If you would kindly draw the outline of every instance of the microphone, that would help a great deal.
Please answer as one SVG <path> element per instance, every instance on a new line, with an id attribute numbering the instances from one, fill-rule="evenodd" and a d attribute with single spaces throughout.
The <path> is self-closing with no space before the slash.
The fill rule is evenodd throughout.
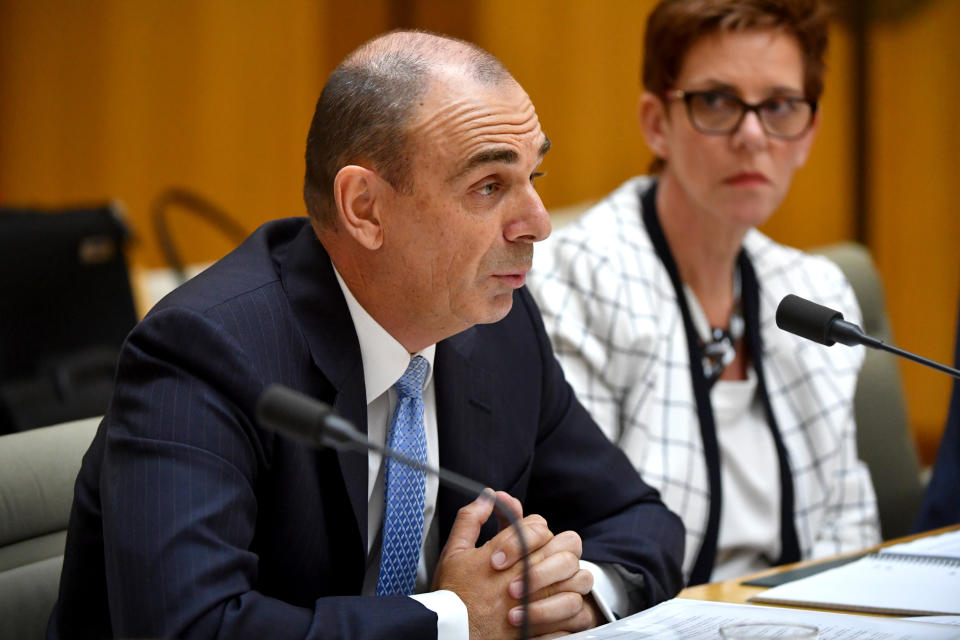
<path id="1" fill-rule="evenodd" d="M 799 336 L 830 347 L 837 342 L 849 346 L 861 345 L 889 352 L 948 374 L 956 378 L 960 378 L 960 370 L 939 363 L 888 344 L 877 338 L 865 334 L 859 326 L 844 320 L 842 313 L 789 293 L 781 301 L 776 312 L 776 324 L 781 329 Z"/>
<path id="2" fill-rule="evenodd" d="M 437 477 L 441 483 L 473 498 L 481 495 L 492 501 L 497 512 L 507 520 L 516 533 L 521 550 L 523 593 L 521 600 L 523 615 L 521 626 L 521 637 L 525 640 L 529 637 L 527 613 L 529 604 L 529 570 L 528 549 L 517 518 L 488 488 L 464 476 L 440 467 L 434 468 L 388 447 L 371 442 L 347 420 L 334 413 L 331 407 L 309 396 L 279 384 L 274 383 L 268 386 L 257 399 L 256 417 L 262 427 L 316 448 L 331 447 L 336 449 L 362 452 L 373 451 L 411 467 Z"/>

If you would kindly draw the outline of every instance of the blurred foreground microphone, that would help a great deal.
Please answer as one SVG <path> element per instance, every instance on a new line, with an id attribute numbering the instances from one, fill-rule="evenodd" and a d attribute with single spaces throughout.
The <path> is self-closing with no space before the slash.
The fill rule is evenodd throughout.
<path id="1" fill-rule="evenodd" d="M 523 591 L 522 602 L 524 615 L 521 627 L 521 636 L 525 640 L 529 637 L 527 614 L 529 603 L 528 587 L 529 583 L 528 549 L 516 516 L 484 486 L 457 473 L 441 468 L 433 468 L 388 447 L 371 442 L 348 421 L 334 413 L 329 406 L 311 397 L 279 384 L 271 384 L 261 394 L 256 405 L 256 416 L 260 426 L 313 447 L 320 448 L 328 446 L 336 449 L 363 452 L 372 451 L 439 478 L 440 482 L 473 498 L 483 495 L 492 501 L 497 512 L 508 521 L 516 533 L 521 549 Z"/>
<path id="2" fill-rule="evenodd" d="M 782 299 L 776 311 L 776 324 L 781 329 L 799 336 L 830 347 L 837 342 L 849 346 L 862 345 L 886 351 L 960 378 L 960 370 L 955 369 L 895 347 L 864 333 L 860 327 L 843 319 L 842 313 L 789 293 Z"/>

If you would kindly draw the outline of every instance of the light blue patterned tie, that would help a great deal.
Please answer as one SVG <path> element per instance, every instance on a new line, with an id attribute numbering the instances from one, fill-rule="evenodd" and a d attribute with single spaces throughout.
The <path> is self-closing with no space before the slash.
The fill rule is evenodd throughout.
<path id="1" fill-rule="evenodd" d="M 425 494 L 425 473 L 388 458 L 385 472 L 386 502 L 383 529 L 382 551 L 376 595 L 412 594 L 414 590 L 423 533 Z M 423 384 L 429 367 L 426 358 L 418 356 L 413 358 L 404 374 L 394 386 L 398 393 L 398 401 L 387 435 L 387 446 L 418 461 L 426 463 L 427 451 L 422 394 Z"/>

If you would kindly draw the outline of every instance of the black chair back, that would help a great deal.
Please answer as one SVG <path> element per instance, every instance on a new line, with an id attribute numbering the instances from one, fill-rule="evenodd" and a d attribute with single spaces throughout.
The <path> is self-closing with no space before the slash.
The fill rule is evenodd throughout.
<path id="1" fill-rule="evenodd" d="M 19 430 L 102 414 L 109 400 L 116 361 L 120 346 L 137 319 L 125 254 L 129 232 L 114 204 L 66 210 L 0 209 L 0 433 Z"/>

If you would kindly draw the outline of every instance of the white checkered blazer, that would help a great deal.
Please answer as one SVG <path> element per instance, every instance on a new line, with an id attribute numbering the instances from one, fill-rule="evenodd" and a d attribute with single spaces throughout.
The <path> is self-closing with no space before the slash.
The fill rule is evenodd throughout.
<path id="1" fill-rule="evenodd" d="M 680 515 L 687 528 L 684 569 L 687 579 L 700 548 L 708 518 L 709 489 L 683 320 L 669 276 L 654 248 L 641 220 L 640 195 L 653 181 L 646 176 L 631 179 L 576 221 L 537 246 L 530 281 L 559 360 L 578 397 L 608 436 L 624 450 L 647 482 L 659 489 L 666 504 Z M 795 523 L 802 558 L 807 559 L 859 549 L 880 541 L 875 497 L 867 468 L 857 457 L 852 401 L 864 349 L 839 346 L 828 348 L 781 331 L 775 325 L 775 310 L 785 294 L 793 293 L 842 311 L 846 319 L 859 324 L 860 312 L 852 290 L 839 269 L 830 261 L 779 245 L 756 230 L 748 232 L 743 245 L 755 269 L 760 288 L 760 319 L 763 361 L 769 398 L 786 448 L 794 480 Z"/>

